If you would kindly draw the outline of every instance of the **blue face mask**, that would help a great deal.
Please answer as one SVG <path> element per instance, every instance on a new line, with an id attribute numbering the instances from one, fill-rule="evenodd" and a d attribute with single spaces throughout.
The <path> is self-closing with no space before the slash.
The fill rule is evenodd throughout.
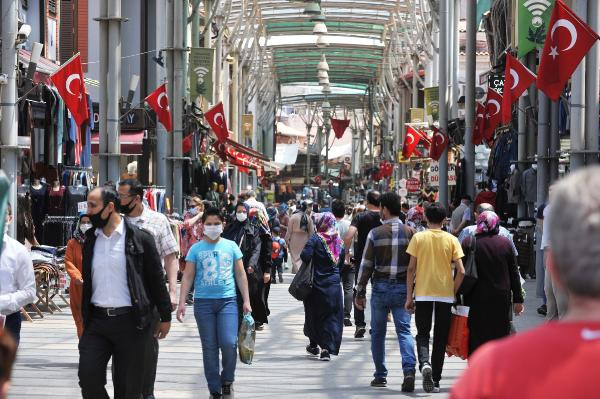
<path id="1" fill-rule="evenodd" d="M 188 210 L 188 211 L 191 215 L 196 216 L 198 213 L 198 209 L 195 207 L 193 207 Z"/>

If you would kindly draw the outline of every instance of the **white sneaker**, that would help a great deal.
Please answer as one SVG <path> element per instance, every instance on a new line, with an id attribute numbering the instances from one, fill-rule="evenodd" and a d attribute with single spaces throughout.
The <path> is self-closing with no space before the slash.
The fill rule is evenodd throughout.
<path id="1" fill-rule="evenodd" d="M 422 367 L 421 372 L 423 379 L 423 388 L 425 392 L 430 393 L 434 392 L 435 385 L 432 376 L 432 369 L 430 365 L 426 364 Z M 438 387 L 438 391 L 439 393 L 439 389 Z"/>

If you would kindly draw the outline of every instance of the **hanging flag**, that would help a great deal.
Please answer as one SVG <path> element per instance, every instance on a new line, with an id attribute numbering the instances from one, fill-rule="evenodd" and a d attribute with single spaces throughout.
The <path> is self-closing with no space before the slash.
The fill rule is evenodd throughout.
<path id="1" fill-rule="evenodd" d="M 220 102 L 204 114 L 205 118 L 215 133 L 219 142 L 224 142 L 229 138 L 229 132 L 227 126 L 226 120 L 225 120 L 223 104 L 224 103 Z"/>
<path id="2" fill-rule="evenodd" d="M 420 141 L 422 136 L 417 130 L 410 126 L 407 127 L 406 137 L 404 142 L 402 155 L 405 159 L 409 159 L 415 150 Z"/>
<path id="3" fill-rule="evenodd" d="M 80 126 L 89 119 L 89 110 L 80 56 L 79 52 L 66 63 L 56 72 L 50 76 L 51 81 L 57 89 L 67 108 L 71 113 L 77 125 Z"/>
<path id="4" fill-rule="evenodd" d="M 149 95 L 145 99 L 146 103 L 154 110 L 157 116 L 158 120 L 165 128 L 168 132 L 172 132 L 172 120 L 170 111 L 169 100 L 167 94 L 166 82 L 156 89 Z"/>
<path id="5" fill-rule="evenodd" d="M 502 123 L 506 124 L 511 122 L 512 115 L 512 105 L 529 87 L 536 79 L 536 75 L 527 68 L 517 59 L 507 52 L 506 56 L 505 79 L 504 89 L 501 114 L 502 116 Z"/>
<path id="6" fill-rule="evenodd" d="M 193 143 L 193 139 L 194 133 L 191 133 L 182 140 L 182 153 L 185 154 L 190 153 L 188 152 L 192 151 Z"/>
<path id="7" fill-rule="evenodd" d="M 554 0 L 518 0 L 518 33 L 518 57 L 522 58 L 534 49 L 543 47 L 546 37 L 549 22 L 555 2 Z"/>
<path id="8" fill-rule="evenodd" d="M 476 109 L 476 115 L 474 128 L 473 133 L 472 141 L 474 145 L 479 145 L 483 143 L 483 137 L 485 129 L 485 121 L 486 121 L 485 117 L 486 107 L 479 102 L 477 102 Z"/>
<path id="9" fill-rule="evenodd" d="M 440 157 L 441 157 L 448 146 L 449 142 L 448 137 L 444 134 L 436 127 L 431 127 L 434 132 L 432 140 L 432 144 L 429 156 L 436 161 L 439 161 Z"/>
<path id="10" fill-rule="evenodd" d="M 487 99 L 486 97 L 485 123 L 485 128 L 483 133 L 483 137 L 488 141 L 492 138 L 496 129 L 501 122 L 501 110 L 502 96 L 492 89 L 488 87 Z"/>
<path id="11" fill-rule="evenodd" d="M 599 37 L 594 31 L 560 0 L 557 0 L 551 18 L 544 48 L 541 57 L 538 74 L 537 85 L 553 102 L 558 100 L 566 84 L 581 61 Z"/>
<path id="12" fill-rule="evenodd" d="M 190 96 L 193 102 L 194 101 L 201 96 L 209 102 L 213 102 L 213 78 L 214 60 L 215 48 L 190 48 L 188 74 L 190 85 Z"/>
<path id="13" fill-rule="evenodd" d="M 343 120 L 331 118 L 331 124 L 335 134 L 336 139 L 341 139 L 343 136 L 351 121 L 347 119 L 343 119 Z"/>

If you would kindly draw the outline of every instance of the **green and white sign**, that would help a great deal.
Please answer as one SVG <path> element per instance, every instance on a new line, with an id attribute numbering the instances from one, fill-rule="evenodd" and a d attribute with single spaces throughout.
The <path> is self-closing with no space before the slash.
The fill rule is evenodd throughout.
<path id="1" fill-rule="evenodd" d="M 554 6 L 555 0 L 518 0 L 518 57 L 523 57 L 534 49 L 543 47 L 545 40 L 549 22 L 552 12 Z"/>
<path id="2" fill-rule="evenodd" d="M 214 49 L 210 48 L 192 48 L 189 57 L 189 66 L 188 71 L 190 86 L 190 96 L 193 102 L 200 96 L 212 103 L 213 101 L 213 79 L 214 57 Z"/>

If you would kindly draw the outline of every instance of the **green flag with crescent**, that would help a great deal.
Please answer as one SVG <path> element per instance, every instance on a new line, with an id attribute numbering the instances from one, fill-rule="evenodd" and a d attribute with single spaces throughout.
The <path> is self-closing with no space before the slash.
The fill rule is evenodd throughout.
<path id="1" fill-rule="evenodd" d="M 523 57 L 534 49 L 543 47 L 545 40 L 549 22 L 552 12 L 554 6 L 555 0 L 518 0 L 518 57 Z"/>

